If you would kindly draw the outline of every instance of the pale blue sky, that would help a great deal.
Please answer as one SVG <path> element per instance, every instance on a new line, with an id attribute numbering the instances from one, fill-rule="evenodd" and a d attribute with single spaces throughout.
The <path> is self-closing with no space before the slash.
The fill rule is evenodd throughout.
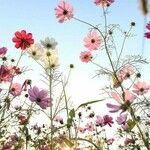
<path id="1" fill-rule="evenodd" d="M 66 70 L 67 66 L 71 63 L 75 64 L 75 70 L 72 78 L 75 83 L 74 88 L 72 88 L 72 91 L 77 91 L 73 89 L 78 87 L 77 81 L 79 78 L 82 89 L 87 88 L 90 83 L 91 87 L 84 93 L 91 93 L 92 96 L 93 94 L 89 91 L 93 90 L 94 94 L 98 93 L 99 85 L 95 85 L 96 81 L 94 82 L 93 80 L 89 81 L 88 79 L 94 77 L 94 70 L 93 65 L 89 65 L 85 64 L 80 61 L 79 56 L 80 52 L 85 50 L 83 43 L 83 39 L 88 31 L 88 26 L 80 23 L 73 20 L 67 21 L 61 25 L 56 19 L 54 13 L 54 9 L 59 1 L 57 0 L 0 0 L 0 46 L 6 46 L 9 50 L 12 55 L 16 57 L 18 50 L 14 49 L 14 45 L 11 41 L 13 35 L 15 31 L 24 29 L 29 32 L 33 33 L 36 42 L 39 42 L 39 40 L 44 38 L 47 36 L 53 37 L 59 42 L 58 48 L 60 59 L 61 66 L 63 70 Z M 143 35 L 143 17 L 139 9 L 138 0 L 115 0 L 115 3 L 110 7 L 109 11 L 108 22 L 112 24 L 120 24 L 123 30 L 128 29 L 131 21 L 136 21 L 136 26 L 133 32 L 136 36 L 130 39 L 126 46 L 125 50 L 131 54 L 135 53 L 137 54 L 141 52 L 141 45 L 142 41 L 141 38 Z M 82 19 L 96 25 L 97 24 L 103 24 L 103 19 L 101 9 L 94 4 L 92 0 L 68 0 L 73 5 L 75 17 Z M 145 51 L 144 56 L 150 58 L 149 53 L 150 40 L 146 40 L 146 47 Z M 100 59 L 99 63 L 105 63 L 105 58 L 102 56 Z M 149 72 L 150 70 L 147 65 L 146 69 L 145 74 L 148 78 L 147 72 Z M 84 95 L 83 91 L 79 90 L 76 94 L 80 95 Z M 117 39 L 118 45 L 123 40 L 119 37 Z M 150 16 L 148 16 L 146 20 L 150 20 Z M 24 61 L 31 63 L 31 60 Z"/>

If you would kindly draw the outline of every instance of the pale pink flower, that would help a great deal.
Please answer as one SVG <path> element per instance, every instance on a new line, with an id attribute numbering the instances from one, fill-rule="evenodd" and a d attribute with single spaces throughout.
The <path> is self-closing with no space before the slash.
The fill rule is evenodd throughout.
<path id="1" fill-rule="evenodd" d="M 84 132 L 85 134 L 86 128 L 80 127 L 79 128 L 78 126 L 78 131 L 83 134 Z"/>
<path id="2" fill-rule="evenodd" d="M 85 129 L 89 131 L 93 131 L 94 129 L 94 125 L 91 121 L 90 123 L 87 123 L 85 127 L 87 127 Z"/>
<path id="3" fill-rule="evenodd" d="M 131 104 L 136 97 L 133 93 L 128 90 L 127 89 L 124 93 L 125 102 L 124 100 L 123 102 L 123 97 L 120 96 L 117 92 L 113 91 L 111 93 L 111 97 L 117 101 L 118 103 L 118 105 L 116 105 L 108 103 L 106 104 L 108 108 L 112 109 L 109 111 L 112 112 L 116 112 L 122 109 L 124 109 L 124 107 L 121 107 L 127 103 Z"/>
<path id="4" fill-rule="evenodd" d="M 148 93 L 148 92 L 150 89 L 150 85 L 148 85 L 148 84 L 144 82 L 139 81 L 137 82 L 133 85 L 134 90 L 133 88 L 133 92 L 137 94 L 138 95 L 142 95 Z"/>
<path id="5" fill-rule="evenodd" d="M 61 1 L 60 1 L 58 5 L 55 9 L 55 14 L 58 19 L 59 22 L 62 23 L 65 21 L 70 19 L 73 18 L 73 8 L 67 1 L 63 0 Z"/>
<path id="6" fill-rule="evenodd" d="M 127 118 L 127 114 L 120 114 L 120 116 L 116 118 L 118 119 L 116 120 L 119 125 L 123 125 L 121 124 L 125 125 Z"/>
<path id="7" fill-rule="evenodd" d="M 100 5 L 105 6 L 109 6 L 115 1 L 113 0 L 95 0 L 94 3 L 99 6 Z"/>
<path id="8" fill-rule="evenodd" d="M 87 62 L 91 61 L 92 57 L 92 55 L 90 51 L 85 51 L 80 53 L 80 58 L 82 62 L 89 63 Z"/>
<path id="9" fill-rule="evenodd" d="M 55 121 L 61 123 L 59 124 L 63 124 L 63 118 L 59 116 L 56 116 L 54 120 Z"/>
<path id="10" fill-rule="evenodd" d="M 115 139 L 113 138 L 109 138 L 111 139 L 107 139 L 106 142 L 108 145 L 112 145 Z"/>
<path id="11" fill-rule="evenodd" d="M 88 50 L 98 50 L 96 49 L 100 48 L 101 41 L 102 41 L 100 37 L 97 32 L 93 31 L 94 32 L 89 32 L 85 38 L 84 39 L 84 45 L 87 49 L 88 47 Z"/>
<path id="12" fill-rule="evenodd" d="M 104 121 L 103 117 L 99 116 L 96 116 L 96 126 L 103 126 L 104 122 Z"/>
<path id="13" fill-rule="evenodd" d="M 22 91 L 22 87 L 21 84 L 17 83 L 13 83 L 11 86 L 10 90 L 10 94 L 12 94 L 14 96 L 19 96 L 20 95 Z"/>
<path id="14" fill-rule="evenodd" d="M 135 71 L 134 67 L 130 65 L 125 65 L 127 66 L 124 66 L 119 70 L 117 74 L 118 80 L 122 82 L 122 81 L 127 79 L 132 75 L 133 75 Z"/>

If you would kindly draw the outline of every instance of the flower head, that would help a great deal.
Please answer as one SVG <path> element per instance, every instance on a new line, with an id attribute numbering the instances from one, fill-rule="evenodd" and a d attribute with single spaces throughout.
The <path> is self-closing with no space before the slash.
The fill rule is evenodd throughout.
<path id="1" fill-rule="evenodd" d="M 50 150 L 50 148 L 46 145 L 42 145 L 40 149 L 41 150 Z"/>
<path id="2" fill-rule="evenodd" d="M 80 58 L 82 62 L 89 63 L 87 62 L 91 61 L 92 57 L 92 55 L 90 51 L 85 51 L 80 53 Z"/>
<path id="3" fill-rule="evenodd" d="M 43 47 L 42 49 L 41 45 L 36 43 L 36 44 L 31 45 L 28 49 L 27 51 L 32 58 L 36 60 L 39 60 L 41 58 L 43 51 Z"/>
<path id="4" fill-rule="evenodd" d="M 56 47 L 58 43 L 56 42 L 54 38 L 52 38 L 46 37 L 44 41 L 41 40 L 41 44 L 45 47 L 43 48 L 50 49 L 54 50 Z"/>
<path id="5" fill-rule="evenodd" d="M 73 8 L 67 1 L 63 0 L 61 1 L 60 1 L 58 5 L 55 9 L 55 14 L 58 19 L 59 22 L 62 23 L 67 20 L 71 19 L 73 16 Z"/>
<path id="6" fill-rule="evenodd" d="M 96 126 L 103 126 L 104 122 L 104 121 L 103 117 L 99 116 L 96 116 Z"/>
<path id="7" fill-rule="evenodd" d="M 12 77 L 12 75 L 11 71 L 8 66 L 2 65 L 0 67 L 0 82 L 1 82 L 5 81 L 3 82 L 10 81 Z"/>
<path id="8" fill-rule="evenodd" d="M 84 45 L 87 49 L 88 47 L 88 50 L 97 50 L 100 46 L 101 42 L 101 38 L 100 37 L 97 33 L 98 32 L 92 31 L 94 32 L 89 32 L 85 38 L 84 39 Z"/>
<path id="9" fill-rule="evenodd" d="M 86 128 L 85 129 L 89 131 L 93 131 L 94 129 L 94 124 L 91 122 L 86 124 Z"/>
<path id="10" fill-rule="evenodd" d="M 138 95 L 142 95 L 147 93 L 150 89 L 150 85 L 148 85 L 144 82 L 139 81 L 137 82 L 133 85 L 134 90 L 133 88 L 133 92 L 137 94 Z"/>
<path id="11" fill-rule="evenodd" d="M 108 115 L 104 115 L 103 117 L 104 121 L 104 125 L 108 125 L 107 124 L 111 127 L 112 125 L 111 124 L 115 123 L 113 122 L 113 118 L 112 117 Z"/>
<path id="12" fill-rule="evenodd" d="M 47 50 L 49 49 L 44 49 L 44 51 L 41 58 L 42 63 L 44 63 L 44 67 L 47 68 L 53 68 L 54 69 L 58 67 L 59 66 L 58 61 L 58 56 L 57 51 L 51 50 L 52 49 Z"/>
<path id="13" fill-rule="evenodd" d="M 147 39 L 150 39 L 150 21 L 146 26 L 146 27 L 149 31 L 144 34 Z"/>
<path id="14" fill-rule="evenodd" d="M 115 1 L 113 0 L 95 0 L 94 3 L 99 6 L 99 5 L 104 6 L 109 6 Z"/>
<path id="15" fill-rule="evenodd" d="M 15 46 L 18 50 L 18 48 L 21 48 L 21 50 L 25 50 L 25 49 L 30 47 L 30 45 L 34 43 L 34 39 L 32 38 L 32 34 L 30 33 L 28 33 L 24 30 L 23 29 L 20 33 L 19 31 L 15 32 L 15 38 L 14 36 L 12 40 L 15 44 Z"/>
<path id="16" fill-rule="evenodd" d="M 28 90 L 29 98 L 32 102 L 36 102 L 37 106 L 38 104 L 42 109 L 46 109 L 46 108 L 51 106 L 52 105 L 51 100 L 48 96 L 48 92 L 44 90 L 39 90 L 39 88 L 35 86 L 32 88 L 31 88 Z"/>
<path id="17" fill-rule="evenodd" d="M 21 84 L 17 83 L 13 83 L 11 86 L 10 90 L 10 94 L 12 94 L 14 96 L 19 96 L 21 94 L 22 88 Z"/>
<path id="18" fill-rule="evenodd" d="M 1 47 L 0 50 L 0 57 L 2 57 L 6 54 L 7 50 L 7 48 L 5 47 Z"/>
<path id="19" fill-rule="evenodd" d="M 125 125 L 127 118 L 127 114 L 120 114 L 120 116 L 116 118 L 118 119 L 116 120 L 119 125 Z"/>
<path id="20" fill-rule="evenodd" d="M 134 74 L 135 70 L 133 66 L 129 65 L 126 65 L 124 66 L 118 71 L 117 76 L 120 82 L 122 82 L 124 80 L 128 79 L 130 76 Z"/>

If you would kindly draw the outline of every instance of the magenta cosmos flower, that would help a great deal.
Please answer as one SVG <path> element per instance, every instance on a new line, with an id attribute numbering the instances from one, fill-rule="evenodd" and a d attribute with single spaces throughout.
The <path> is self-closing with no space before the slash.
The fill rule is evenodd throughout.
<path id="1" fill-rule="evenodd" d="M 115 123 L 113 122 L 113 118 L 112 117 L 108 115 L 104 115 L 103 117 L 104 123 L 104 125 L 108 125 L 107 124 L 111 127 L 112 125 L 111 124 Z"/>
<path id="2" fill-rule="evenodd" d="M 144 82 L 139 81 L 137 82 L 133 85 L 134 90 L 133 88 L 133 92 L 137 94 L 138 95 L 142 95 L 147 93 L 150 89 L 150 85 L 148 85 Z"/>
<path id="3" fill-rule="evenodd" d="M 99 6 L 99 5 L 104 6 L 109 6 L 115 1 L 113 0 L 95 0 L 94 3 Z"/>
<path id="4" fill-rule="evenodd" d="M 73 8 L 67 1 L 61 0 L 63 1 L 60 1 L 58 5 L 55 9 L 55 14 L 58 19 L 59 22 L 62 23 L 68 19 L 68 20 L 72 18 L 73 16 Z"/>
<path id="5" fill-rule="evenodd" d="M 90 60 L 91 62 L 92 56 L 91 52 L 87 51 L 82 52 L 80 54 L 80 58 L 82 62 L 88 63 Z"/>
<path id="6" fill-rule="evenodd" d="M 6 54 L 7 50 L 7 48 L 5 47 L 1 47 L 0 50 L 0 57 L 2 57 Z"/>
<path id="7" fill-rule="evenodd" d="M 150 21 L 146 26 L 146 27 L 149 31 L 145 33 L 145 37 L 148 39 L 150 39 Z"/>
<path id="8" fill-rule="evenodd" d="M 84 45 L 87 49 L 88 47 L 88 50 L 96 50 L 100 47 L 101 41 L 101 39 L 97 32 L 93 31 L 94 32 L 89 32 L 85 38 L 84 39 Z"/>
<path id="9" fill-rule="evenodd" d="M 36 102 L 36 104 L 40 106 L 42 109 L 46 109 L 48 107 L 52 106 L 51 100 L 48 96 L 48 92 L 44 90 L 39 90 L 39 88 L 35 86 L 32 88 L 31 88 L 28 90 L 29 98 L 32 102 Z"/>

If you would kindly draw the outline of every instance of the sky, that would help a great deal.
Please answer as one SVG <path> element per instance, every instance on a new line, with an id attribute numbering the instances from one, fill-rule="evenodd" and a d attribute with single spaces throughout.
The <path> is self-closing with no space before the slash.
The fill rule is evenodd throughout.
<path id="1" fill-rule="evenodd" d="M 57 5 L 59 1 L 55 0 L 14 0 L 16 1 L 8 0 L 0 0 L 0 11 L 1 9 L 0 18 L 0 46 L 4 46 L 8 47 L 10 56 L 13 57 L 18 57 L 20 51 L 14 48 L 14 44 L 12 42 L 12 38 L 15 31 L 19 31 L 23 29 L 27 31 L 32 33 L 36 43 L 38 42 L 46 37 L 51 37 L 55 38 L 58 43 L 58 48 L 60 68 L 66 75 L 69 69 L 69 64 L 74 64 L 75 68 L 72 72 L 69 90 L 70 94 L 77 105 L 82 101 L 99 97 L 99 91 L 102 86 L 106 83 L 100 79 L 91 79 L 95 74 L 96 67 L 90 64 L 86 64 L 81 62 L 79 58 L 80 52 L 85 50 L 83 43 L 83 39 L 89 30 L 88 26 L 74 20 L 67 21 L 63 24 L 59 24 L 54 14 L 54 9 Z M 119 24 L 122 30 L 124 31 L 128 30 L 132 21 L 136 22 L 136 26 L 133 30 L 132 34 L 133 32 L 134 37 L 129 39 L 126 44 L 125 51 L 126 54 L 141 54 L 141 49 L 143 33 L 144 19 L 142 14 L 139 8 L 138 0 L 115 0 L 109 10 L 108 19 L 108 23 L 113 24 Z M 102 10 L 93 3 L 93 0 L 69 0 L 70 4 L 74 7 L 74 16 L 79 19 L 84 20 L 91 23 L 95 25 L 99 24 L 103 24 Z M 32 72 L 35 82 L 39 80 L 39 76 L 40 72 L 36 72 L 37 65 L 33 63 L 31 59 L 25 58 L 22 61 L 22 63 L 31 66 L 35 72 Z M 150 41 L 146 40 L 145 44 L 144 55 L 147 59 L 150 59 L 149 51 Z M 99 59 L 99 63 L 103 65 L 108 61 L 103 51 Z M 144 67 L 144 75 L 145 79 L 150 80 L 147 73 L 150 69 L 149 65 Z M 119 37 L 115 39 L 119 47 L 123 39 Z M 149 21 L 150 16 L 147 16 L 147 22 Z M 31 77 L 29 73 L 28 77 Z"/>
<path id="2" fill-rule="evenodd" d="M 20 51 L 14 48 L 14 44 L 12 43 L 12 39 L 14 32 L 19 31 L 23 29 L 27 31 L 32 33 L 36 43 L 38 42 L 46 37 L 51 37 L 55 38 L 58 43 L 59 60 L 60 64 L 60 70 L 67 74 L 69 68 L 69 64 L 74 64 L 75 67 L 72 72 L 70 82 L 69 91 L 68 95 L 71 96 L 74 105 L 77 105 L 84 101 L 100 98 L 99 92 L 101 87 L 107 83 L 106 79 L 104 80 L 97 78 L 91 79 L 95 74 L 96 67 L 90 64 L 86 64 L 81 62 L 79 58 L 80 52 L 85 50 L 83 43 L 83 39 L 89 30 L 88 26 L 74 20 L 67 21 L 63 24 L 59 24 L 54 14 L 54 9 L 57 5 L 59 1 L 57 0 L 0 0 L 0 47 L 4 46 L 9 49 L 9 55 L 12 57 L 18 57 L 20 52 Z M 132 21 L 136 22 L 136 25 L 133 31 L 134 37 L 128 40 L 125 49 L 125 53 L 132 54 L 141 54 L 141 49 L 143 33 L 144 19 L 142 14 L 139 9 L 138 0 L 115 0 L 114 4 L 110 7 L 108 17 L 108 23 L 113 24 L 119 24 L 123 31 L 128 30 Z M 72 4 L 74 8 L 74 13 L 75 17 L 86 21 L 91 23 L 95 25 L 99 24 L 103 24 L 103 18 L 101 9 L 94 4 L 92 0 L 67 0 Z M 35 85 L 40 79 L 40 73 L 36 64 L 26 57 L 22 60 L 22 64 L 33 68 L 34 72 L 31 73 L 26 76 L 34 78 Z M 150 45 L 150 41 L 146 39 L 145 44 L 144 54 L 143 56 L 150 60 L 149 49 Z M 144 75 L 144 79 L 150 82 L 148 72 L 150 72 L 150 66 L 148 65 L 141 70 Z M 99 56 L 99 63 L 103 65 L 107 62 L 106 58 L 102 51 L 102 56 Z M 122 42 L 122 38 L 118 37 L 116 39 L 119 47 Z M 150 19 L 150 14 L 147 17 L 147 23 Z M 105 112 L 105 106 L 100 112 Z M 100 104 L 96 107 L 101 108 L 102 104 Z"/>

